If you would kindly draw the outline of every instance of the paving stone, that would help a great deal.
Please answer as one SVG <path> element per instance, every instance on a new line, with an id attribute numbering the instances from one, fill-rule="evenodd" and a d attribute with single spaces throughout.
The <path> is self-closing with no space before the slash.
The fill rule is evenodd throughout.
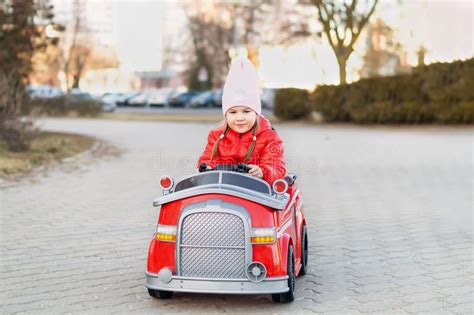
<path id="1" fill-rule="evenodd" d="M 443 308 L 451 312 L 461 314 L 473 314 L 474 312 L 474 305 L 472 301 L 472 299 L 470 303 L 466 303 L 460 304 L 453 306 L 446 306 Z"/>
<path id="2" fill-rule="evenodd" d="M 469 293 L 464 295 L 459 295 L 451 296 L 445 300 L 448 302 L 455 305 L 460 304 L 473 304 L 474 302 L 474 292 Z"/>
<path id="3" fill-rule="evenodd" d="M 361 278 L 357 278 L 351 281 L 358 285 L 362 285 L 360 286 L 366 285 L 382 283 L 389 282 L 393 282 L 393 277 L 386 275 L 379 275 L 375 276 L 370 276 Z"/>
<path id="4" fill-rule="evenodd" d="M 439 289 L 435 286 L 431 284 L 415 284 L 413 285 L 407 285 L 402 287 L 397 290 L 400 292 L 407 295 L 412 294 L 423 293 L 431 291 L 439 291 Z"/>
<path id="5" fill-rule="evenodd" d="M 319 312 L 338 311 L 342 311 L 346 308 L 353 307 L 359 307 L 360 303 L 355 300 L 351 298 L 344 298 L 342 299 L 335 300 L 324 302 L 322 302 L 314 307 L 307 307 L 307 309 L 312 310 Z"/>
<path id="6" fill-rule="evenodd" d="M 392 289 L 398 287 L 394 284 L 389 282 L 380 282 L 380 283 L 357 286 L 352 290 L 356 291 L 356 292 L 364 294 L 377 292 L 389 289 Z"/>
<path id="7" fill-rule="evenodd" d="M 416 129 L 280 125 L 276 128 L 284 140 L 286 159 L 299 176 L 309 233 L 310 262 L 308 275 L 297 279 L 296 300 L 290 304 L 274 304 L 269 295 L 243 296 L 177 293 L 172 300 L 156 300 L 148 296 L 144 275 L 148 245 L 156 227 L 158 209 L 151 206 L 152 200 L 162 194 L 157 187 L 160 176 L 165 173 L 179 179 L 195 171 L 195 162 L 202 151 L 207 134 L 214 124 L 109 121 L 94 119 L 49 119 L 40 121 L 45 129 L 89 134 L 106 142 L 96 150 L 15 182 L 0 181 L 1 218 L 0 271 L 0 313 L 83 314 L 137 313 L 142 314 L 194 313 L 337 314 L 420 314 L 472 313 L 474 270 L 472 263 L 473 247 L 471 191 L 472 169 L 471 154 L 472 128 L 421 128 Z M 326 175 L 308 173 L 306 165 L 312 158 L 326 169 Z M 119 149 L 120 155 L 100 151 L 110 145 Z"/>
<path id="8" fill-rule="evenodd" d="M 440 292 L 434 291 L 425 291 L 427 292 L 408 294 L 404 295 L 401 299 L 403 301 L 409 303 L 423 302 L 432 300 L 436 299 L 437 300 L 442 300 L 446 298 L 446 295 Z"/>
<path id="9" fill-rule="evenodd" d="M 403 295 L 397 291 L 395 290 L 397 289 L 392 290 L 388 289 L 390 290 L 383 290 L 381 291 L 364 294 L 357 294 L 354 298 L 361 303 L 366 304 L 376 301 L 380 301 L 384 300 L 389 299 L 399 300 Z"/>
<path id="10" fill-rule="evenodd" d="M 398 286 L 402 286 L 411 285 L 421 284 L 434 283 L 433 279 L 427 276 L 414 276 L 412 277 L 406 277 L 402 279 L 399 278 L 392 281 L 394 283 Z"/>
<path id="11" fill-rule="evenodd" d="M 455 296 L 468 294 L 472 294 L 474 293 L 474 289 L 472 285 L 467 285 L 465 286 L 454 287 L 444 288 L 440 288 L 439 291 L 445 293 L 449 296 Z"/>
<path id="12" fill-rule="evenodd" d="M 454 313 L 449 311 L 448 311 L 443 308 L 439 308 L 437 309 L 421 312 L 417 313 L 419 314 L 426 315 L 451 315 Z"/>
<path id="13" fill-rule="evenodd" d="M 441 280 L 437 280 L 434 284 L 439 287 L 443 288 L 444 287 L 459 287 L 474 284 L 470 280 L 464 277 L 459 277 L 455 278 L 450 278 Z"/>
<path id="14" fill-rule="evenodd" d="M 440 301 L 439 301 L 435 299 L 428 301 L 416 302 L 407 306 L 403 306 L 402 309 L 411 313 L 430 312 L 431 310 L 435 310 L 441 308 L 443 308 L 450 305 L 448 303 Z"/>
<path id="15" fill-rule="evenodd" d="M 384 300 L 372 302 L 358 306 L 358 310 L 362 312 L 363 313 L 371 313 L 378 312 L 383 313 L 391 311 L 397 311 L 404 303 L 398 300 L 386 299 Z"/>

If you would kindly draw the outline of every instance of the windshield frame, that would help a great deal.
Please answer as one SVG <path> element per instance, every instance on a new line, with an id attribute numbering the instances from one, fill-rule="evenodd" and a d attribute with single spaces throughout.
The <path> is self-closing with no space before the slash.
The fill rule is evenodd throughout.
<path id="1" fill-rule="evenodd" d="M 193 188 L 194 189 L 199 189 L 199 187 L 205 188 L 209 188 L 210 185 L 217 187 L 224 187 L 224 186 L 228 188 L 234 186 L 239 188 L 239 190 L 243 189 L 251 191 L 255 193 L 259 193 L 268 196 L 273 196 L 273 191 L 271 187 L 267 182 L 263 180 L 248 174 L 228 171 L 220 171 L 212 171 L 196 174 L 183 178 L 176 182 L 173 188 L 172 192 L 178 192 Z M 183 189 L 175 190 L 180 184 L 193 178 L 211 176 L 216 176 L 217 174 L 217 178 L 213 182 L 200 184 L 200 185 L 189 186 Z M 250 185 L 238 185 L 239 179 L 241 183 L 251 183 L 255 184 L 254 186 Z M 229 179 L 233 179 L 232 183 Z"/>

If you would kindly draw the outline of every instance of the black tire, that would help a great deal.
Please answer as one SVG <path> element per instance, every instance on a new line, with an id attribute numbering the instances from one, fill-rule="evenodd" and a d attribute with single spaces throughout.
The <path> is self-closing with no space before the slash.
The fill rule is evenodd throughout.
<path id="1" fill-rule="evenodd" d="M 281 303 L 280 294 L 272 294 L 272 301 L 276 303 Z"/>
<path id="2" fill-rule="evenodd" d="M 272 300 L 275 302 L 279 302 L 283 304 L 292 302 L 294 299 L 294 295 L 295 285 L 296 279 L 294 271 L 294 262 L 293 247 L 290 245 L 288 249 L 287 265 L 288 283 L 289 291 L 284 293 L 274 294 L 272 294 Z"/>
<path id="3" fill-rule="evenodd" d="M 300 276 L 307 274 L 308 258 L 308 245 L 307 230 L 305 225 L 304 224 L 302 228 L 301 241 L 301 262 L 302 266 L 300 270 L 299 275 Z"/>
<path id="4" fill-rule="evenodd" d="M 173 295 L 173 292 L 171 291 L 166 291 L 158 290 L 148 289 L 148 292 L 150 296 L 154 298 L 165 299 L 171 299 Z"/>

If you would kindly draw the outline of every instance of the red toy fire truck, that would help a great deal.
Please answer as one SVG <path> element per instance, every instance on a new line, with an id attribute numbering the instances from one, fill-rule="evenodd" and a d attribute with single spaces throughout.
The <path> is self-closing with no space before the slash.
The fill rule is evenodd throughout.
<path id="1" fill-rule="evenodd" d="M 248 174 L 248 166 L 242 163 L 236 165 L 220 165 L 211 170 L 205 166 L 200 167 L 201 172 L 178 181 L 175 186 L 172 178 L 165 176 L 159 181 L 164 195 L 154 201 L 154 206 L 161 207 L 158 218 L 158 225 L 149 247 L 146 276 L 146 284 L 150 296 L 162 299 L 171 298 L 174 292 L 184 292 L 230 294 L 271 294 L 274 302 L 286 303 L 293 301 L 296 277 L 306 273 L 308 261 L 308 242 L 306 224 L 301 193 L 296 184 L 296 175 L 291 174 L 274 182 L 272 188 L 267 182 Z"/>

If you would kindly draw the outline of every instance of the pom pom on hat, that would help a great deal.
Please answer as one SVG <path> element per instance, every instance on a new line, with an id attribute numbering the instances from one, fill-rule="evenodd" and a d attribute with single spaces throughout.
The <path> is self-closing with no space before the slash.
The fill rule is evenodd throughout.
<path id="1" fill-rule="evenodd" d="M 234 106 L 246 106 L 253 110 L 259 115 L 261 115 L 261 104 L 260 93 L 258 85 L 258 81 L 257 72 L 254 66 L 248 58 L 237 58 L 232 63 L 223 89 L 222 106 L 224 116 L 230 108 Z"/>

